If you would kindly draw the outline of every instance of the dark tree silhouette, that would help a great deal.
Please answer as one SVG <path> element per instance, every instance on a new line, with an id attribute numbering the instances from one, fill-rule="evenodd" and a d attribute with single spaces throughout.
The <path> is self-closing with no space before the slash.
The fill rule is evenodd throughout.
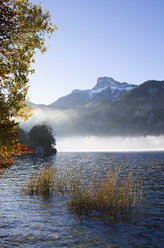
<path id="1" fill-rule="evenodd" d="M 46 154 L 56 153 L 55 144 L 56 146 L 56 140 L 55 140 L 52 128 L 44 124 L 42 125 L 36 125 L 30 130 L 29 135 L 29 147 L 36 150 L 36 152 L 38 148 L 42 148 L 43 152 Z"/>

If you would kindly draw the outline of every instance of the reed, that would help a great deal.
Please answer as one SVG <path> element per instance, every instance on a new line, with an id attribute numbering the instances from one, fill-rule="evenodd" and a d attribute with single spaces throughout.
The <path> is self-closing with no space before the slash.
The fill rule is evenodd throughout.
<path id="1" fill-rule="evenodd" d="M 45 167 L 39 172 L 35 172 L 31 179 L 28 182 L 26 186 L 25 193 L 31 195 L 43 195 L 47 196 L 55 193 L 63 195 L 63 194 L 67 194 L 71 197 L 68 203 L 69 208 L 73 209 L 76 213 L 80 214 L 95 211 L 106 213 L 110 215 L 123 215 L 131 212 L 135 206 L 141 205 L 142 195 L 142 182 L 137 183 L 135 182 L 131 173 L 129 173 L 128 178 L 122 181 L 119 176 L 119 171 L 115 172 L 109 171 L 103 179 L 97 178 L 91 181 L 88 180 L 87 185 L 82 178 L 82 175 L 79 176 L 75 169 L 70 173 L 65 173 L 57 175 L 57 171 L 49 167 Z"/>
<path id="2" fill-rule="evenodd" d="M 30 178 L 24 190 L 25 194 L 30 195 L 42 195 L 46 196 L 54 194 L 58 194 L 62 195 L 67 192 L 69 187 L 68 178 L 68 173 L 65 173 L 58 175 L 56 170 L 47 166 L 44 166 L 41 171 L 34 172 L 33 176 Z"/>
<path id="3" fill-rule="evenodd" d="M 53 194 L 53 193 L 55 189 L 55 182 L 56 170 L 53 169 L 45 166 L 40 172 L 34 172 L 33 176 L 30 179 L 27 183 L 25 190 L 24 190 L 26 194 L 31 195 L 48 195 Z"/>
<path id="4" fill-rule="evenodd" d="M 69 203 L 69 207 L 74 209 L 78 213 L 84 213 L 92 211 L 96 211 L 110 214 L 111 215 L 120 215 L 130 213 L 133 208 L 141 204 L 142 192 L 142 184 L 140 183 L 136 184 L 133 178 L 131 172 L 127 179 L 122 182 L 120 182 L 119 176 L 119 172 L 108 172 L 102 181 L 98 178 L 93 182 L 86 185 L 82 180 L 81 176 L 74 180 L 70 189 L 70 193 L 71 199 Z"/>

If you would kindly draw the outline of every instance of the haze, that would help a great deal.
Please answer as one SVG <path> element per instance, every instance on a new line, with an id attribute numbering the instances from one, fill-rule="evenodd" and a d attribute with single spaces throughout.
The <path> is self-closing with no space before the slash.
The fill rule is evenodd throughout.
<path id="1" fill-rule="evenodd" d="M 99 151 L 99 152 L 122 151 L 155 151 L 155 150 L 159 151 L 164 150 L 164 136 L 146 136 L 142 137 L 138 136 L 136 137 L 127 137 L 111 136 L 105 135 L 107 136 L 101 136 L 98 132 L 97 135 L 99 136 L 87 135 L 84 136 L 80 135 L 80 129 L 78 134 L 78 130 L 76 130 L 76 135 L 68 132 L 70 124 L 71 124 L 73 119 L 78 119 L 78 113 L 74 110 L 63 110 L 65 111 L 57 110 L 51 110 L 35 109 L 32 117 L 27 121 L 21 124 L 21 127 L 27 131 L 29 131 L 31 127 L 35 125 L 44 123 L 49 125 L 53 128 L 55 136 L 57 143 L 57 147 L 58 151 L 65 152 L 72 152 L 70 151 L 79 152 L 86 152 L 84 151 L 92 152 Z"/>
<path id="2" fill-rule="evenodd" d="M 133 152 L 134 151 L 160 151 L 164 150 L 164 136 L 160 136 L 158 137 L 154 136 L 140 137 L 100 137 L 92 136 L 82 137 L 76 136 L 78 137 L 60 138 L 57 137 L 57 145 L 58 151 L 67 152 L 97 152 L 95 151 L 102 152 L 107 152 L 120 151 L 124 152 L 129 151 Z"/>

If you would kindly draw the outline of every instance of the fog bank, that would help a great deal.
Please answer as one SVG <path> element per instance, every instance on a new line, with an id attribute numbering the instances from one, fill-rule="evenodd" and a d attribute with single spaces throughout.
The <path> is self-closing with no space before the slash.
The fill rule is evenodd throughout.
<path id="1" fill-rule="evenodd" d="M 88 116 L 83 123 L 78 122 L 80 117 L 82 116 L 82 112 L 78 112 L 77 109 L 59 110 L 45 109 L 41 109 L 39 108 L 34 110 L 33 116 L 27 121 L 21 124 L 21 127 L 27 131 L 28 131 L 35 125 L 44 123 L 49 125 L 54 129 L 55 136 L 57 143 L 57 150 L 60 151 L 98 151 L 102 152 L 119 151 L 143 151 L 160 150 L 164 150 L 164 135 L 158 136 L 148 135 L 150 136 L 132 136 L 128 135 L 120 136 L 119 135 L 111 136 L 106 132 L 102 134 L 101 129 L 98 124 L 102 120 L 98 118 L 91 123 L 91 119 L 90 121 Z M 94 127 L 96 126 L 96 130 L 88 129 L 88 124 Z"/>
<path id="2" fill-rule="evenodd" d="M 103 137 L 90 136 L 86 137 L 71 137 L 63 138 L 57 137 L 57 150 L 60 151 L 65 152 L 69 152 L 73 151 L 76 152 L 80 151 L 85 152 L 91 152 L 98 151 L 102 152 L 119 151 L 151 151 L 164 150 L 164 136 L 160 136 L 134 137 Z"/>

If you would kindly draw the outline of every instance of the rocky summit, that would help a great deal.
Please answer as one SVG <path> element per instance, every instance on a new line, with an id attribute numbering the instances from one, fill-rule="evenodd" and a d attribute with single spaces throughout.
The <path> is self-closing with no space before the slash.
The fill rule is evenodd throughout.
<path id="1" fill-rule="evenodd" d="M 114 101 L 123 96 L 126 92 L 131 90 L 137 87 L 138 86 L 130 84 L 123 82 L 125 83 L 116 82 L 113 78 L 109 77 L 102 77 L 98 78 L 97 83 L 92 89 L 84 90 L 80 90 L 76 89 L 74 90 L 69 94 L 60 98 L 56 101 L 49 105 L 49 107 L 53 108 L 62 109 L 76 108 L 91 103 L 95 103 L 100 102 L 105 100 L 110 101 Z"/>

